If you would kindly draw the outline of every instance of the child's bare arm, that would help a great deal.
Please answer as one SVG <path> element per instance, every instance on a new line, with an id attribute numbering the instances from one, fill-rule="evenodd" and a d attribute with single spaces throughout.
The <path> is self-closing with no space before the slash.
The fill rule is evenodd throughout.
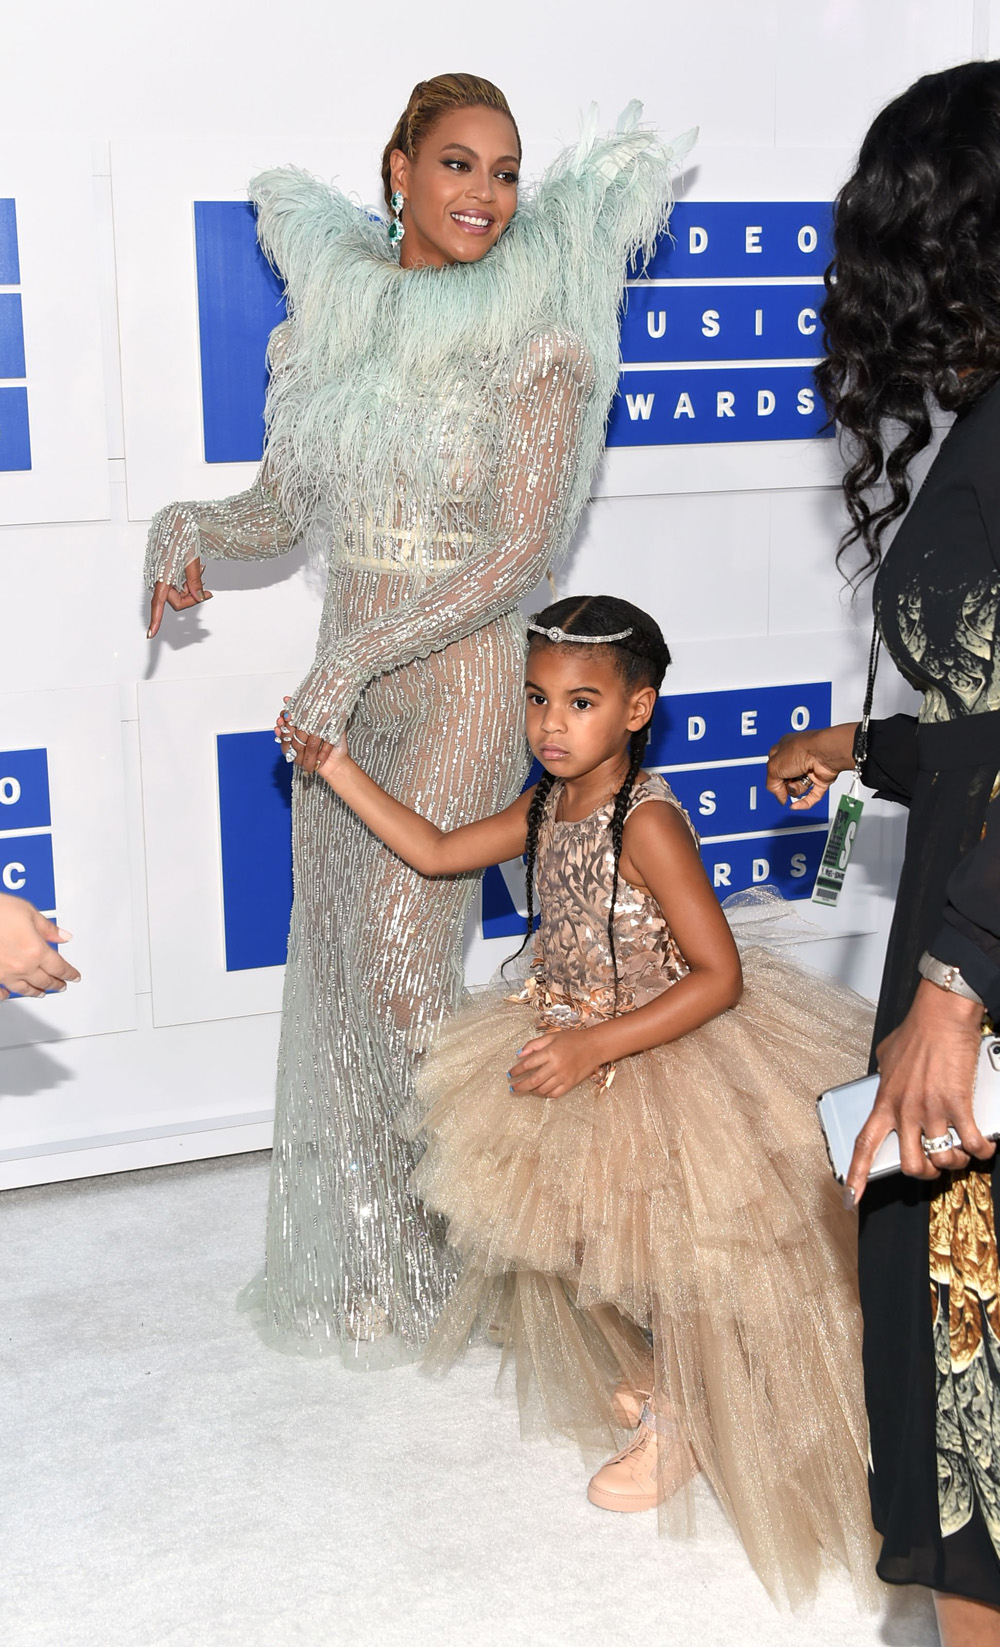
<path id="1" fill-rule="evenodd" d="M 688 975 L 644 1007 L 602 1025 L 595 1031 L 607 1043 L 602 1062 L 672 1041 L 697 1028 L 737 1003 L 742 992 L 742 972 L 738 952 L 729 926 L 712 889 L 693 838 L 681 814 L 671 805 L 649 802 L 636 809 L 625 825 L 622 861 L 623 878 L 645 886 L 657 901 L 690 969 Z"/>
<path id="2" fill-rule="evenodd" d="M 317 772 L 378 837 L 420 874 L 430 877 L 450 876 L 507 861 L 523 853 L 526 841 L 526 817 L 534 789 L 520 795 L 510 807 L 492 817 L 446 832 L 389 795 L 355 764 L 343 739 L 318 767 Z"/>

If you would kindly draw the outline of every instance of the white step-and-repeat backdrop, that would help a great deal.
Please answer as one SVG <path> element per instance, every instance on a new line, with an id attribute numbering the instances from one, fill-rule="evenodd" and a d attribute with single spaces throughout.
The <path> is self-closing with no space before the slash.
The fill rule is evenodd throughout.
<path id="1" fill-rule="evenodd" d="M 414 78 L 460 63 L 503 84 L 520 121 L 529 173 L 574 137 L 581 109 L 595 97 L 608 120 L 635 94 L 663 131 L 702 130 L 679 189 L 672 234 L 630 296 L 622 328 L 622 377 L 609 428 L 609 449 L 561 588 L 618 591 L 655 611 L 675 653 L 650 752 L 695 817 L 718 894 L 772 881 L 794 900 L 809 900 L 829 814 L 783 815 L 762 786 L 767 747 L 782 731 L 858 715 L 869 634 L 868 603 L 850 600 L 832 563 L 839 530 L 838 456 L 813 385 L 832 199 L 874 110 L 920 73 L 1000 50 L 998 0 L 834 0 L 636 4 L 624 24 L 591 0 L 545 10 L 512 0 L 499 38 L 492 16 L 443 7 L 418 17 L 395 0 L 370 20 L 291 0 L 277 30 L 260 0 L 239 10 L 181 0 L 165 19 L 99 0 L 92 9 L 19 18 L 0 150 L 0 886 L 59 914 L 84 980 L 61 996 L 0 1006 L 0 1188 L 266 1146 L 290 888 L 289 781 L 269 733 L 277 705 L 310 663 L 320 596 L 300 555 L 258 566 L 209 568 L 215 599 L 147 640 L 140 560 L 149 516 L 170 499 L 222 496 L 247 486 L 260 453 L 266 335 L 282 314 L 281 286 L 258 253 L 244 184 L 261 167 L 293 161 L 377 201 L 377 158 Z M 802 905 L 823 930 L 807 957 L 870 994 L 876 992 L 905 820 L 871 803 L 839 909 Z M 487 977 L 523 925 L 521 864 L 490 871 L 466 938 L 469 980 Z M 909 699 L 886 669 L 879 707 L 891 710 Z"/>

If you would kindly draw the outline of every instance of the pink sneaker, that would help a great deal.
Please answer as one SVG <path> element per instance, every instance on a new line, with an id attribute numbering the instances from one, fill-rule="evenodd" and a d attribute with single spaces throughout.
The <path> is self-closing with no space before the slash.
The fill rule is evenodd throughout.
<path id="1" fill-rule="evenodd" d="M 636 1512 L 651 1509 L 670 1497 L 697 1473 L 698 1467 L 693 1454 L 674 1423 L 669 1423 L 670 1433 L 661 1437 L 657 1432 L 655 1418 L 646 1404 L 643 1409 L 641 1421 L 632 1442 L 600 1468 L 588 1485 L 588 1500 L 599 1507 L 618 1512 Z M 660 1457 L 661 1446 L 663 1450 L 662 1465 Z"/>

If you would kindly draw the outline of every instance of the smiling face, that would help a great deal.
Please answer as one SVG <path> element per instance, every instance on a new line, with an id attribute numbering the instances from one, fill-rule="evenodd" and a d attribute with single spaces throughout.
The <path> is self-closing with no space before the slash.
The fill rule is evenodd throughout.
<path id="1" fill-rule="evenodd" d="M 454 110 L 439 117 L 411 159 L 398 149 L 391 156 L 391 186 L 402 193 L 405 202 L 402 217 L 405 233 L 400 250 L 401 267 L 434 266 L 478 261 L 496 244 L 516 209 L 519 166 L 518 139 L 512 121 L 502 112 L 481 106 Z"/>
<path id="2" fill-rule="evenodd" d="M 657 694 L 651 685 L 628 691 L 609 648 L 570 643 L 534 642 L 529 651 L 526 672 L 525 732 L 532 752 L 547 771 L 568 782 L 590 775 L 610 782 L 618 778 L 631 733 L 644 726 L 652 713 Z"/>

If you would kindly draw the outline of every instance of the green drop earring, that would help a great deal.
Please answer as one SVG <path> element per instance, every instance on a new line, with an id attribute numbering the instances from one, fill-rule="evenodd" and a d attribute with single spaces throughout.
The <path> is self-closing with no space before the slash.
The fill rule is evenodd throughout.
<path id="1" fill-rule="evenodd" d="M 405 229 L 401 219 L 404 203 L 404 197 L 400 191 L 396 189 L 390 197 L 390 207 L 393 213 L 393 217 L 388 227 L 388 237 L 391 244 L 396 245 L 402 240 L 405 234 Z"/>

